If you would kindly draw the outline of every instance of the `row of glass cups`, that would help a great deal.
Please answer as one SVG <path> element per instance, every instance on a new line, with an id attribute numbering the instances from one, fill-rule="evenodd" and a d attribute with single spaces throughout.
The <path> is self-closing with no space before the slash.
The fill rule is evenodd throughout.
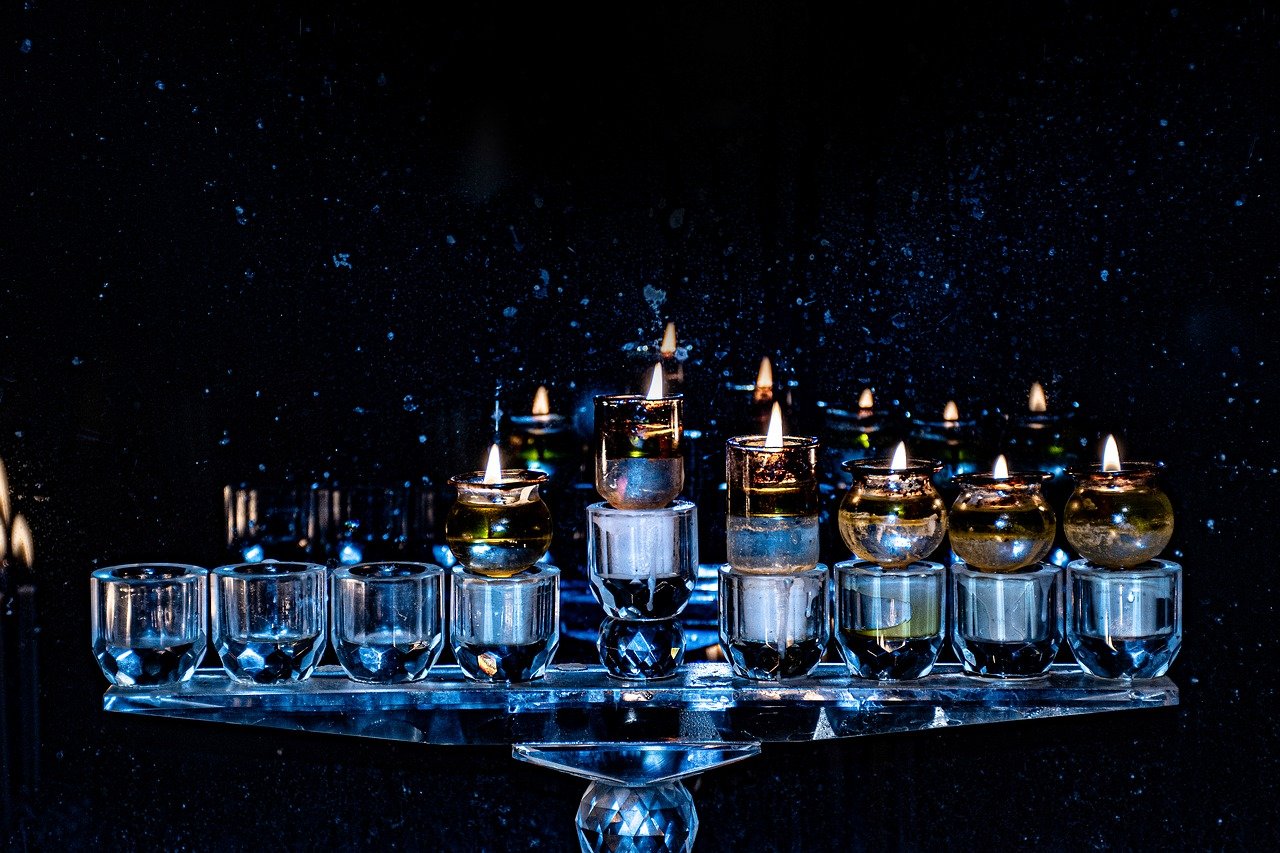
<path id="1" fill-rule="evenodd" d="M 1006 680 L 1039 677 L 1048 672 L 1064 637 L 1083 671 L 1106 679 L 1148 679 L 1164 675 L 1180 649 L 1182 637 L 1181 565 L 1157 558 L 1134 570 L 1101 569 L 1085 560 L 1076 560 L 1063 569 L 1043 562 L 1028 571 L 1004 574 L 978 571 L 959 561 L 948 571 L 941 563 L 921 562 L 890 570 L 860 559 L 834 565 L 834 622 L 837 641 L 850 674 L 877 680 L 910 680 L 929 675 L 945 642 L 949 620 L 951 643 L 967 675 Z M 720 644 L 736 675 L 756 680 L 770 681 L 802 677 L 813 672 L 828 644 L 830 627 L 827 567 L 822 565 L 806 571 L 786 574 L 743 573 L 725 565 L 720 571 Z"/>
<path id="2" fill-rule="evenodd" d="M 492 579 L 421 563 L 392 562 L 360 564 L 332 571 L 315 564 L 268 562 L 225 566 L 212 570 L 181 564 L 135 564 L 98 569 L 91 576 L 92 641 L 94 653 L 107 680 L 121 687 L 142 687 L 187 681 L 204 658 L 210 635 L 225 672 L 239 682 L 266 684 L 297 682 L 309 679 L 331 638 L 338 661 L 351 679 L 374 683 L 402 683 L 422 680 L 441 655 L 444 641 L 446 599 L 451 599 L 449 635 L 453 652 L 466 676 L 477 680 L 518 682 L 542 676 L 554 655 L 559 642 L 558 569 L 543 565 L 511 578 Z M 451 578 L 452 596 L 446 596 L 446 576 Z"/>

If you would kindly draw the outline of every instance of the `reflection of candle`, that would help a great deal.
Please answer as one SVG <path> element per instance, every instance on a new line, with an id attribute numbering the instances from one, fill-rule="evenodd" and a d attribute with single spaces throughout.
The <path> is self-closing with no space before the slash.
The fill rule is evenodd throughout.
<path id="1" fill-rule="evenodd" d="M 863 389 L 859 397 L 858 403 L 859 411 L 858 413 L 860 417 L 870 417 L 874 415 L 874 397 L 871 388 L 868 387 Z"/>
<path id="2" fill-rule="evenodd" d="M 659 350 L 661 357 L 666 359 L 675 357 L 677 349 L 676 327 L 674 322 L 668 322 L 666 326 Z"/>
<path id="3" fill-rule="evenodd" d="M 753 398 L 756 402 L 773 401 L 774 387 L 772 367 L 768 356 L 762 358 L 754 387 Z"/>
<path id="4" fill-rule="evenodd" d="M 1158 555 L 1168 543 L 1172 535 L 1174 521 L 1172 507 L 1167 495 L 1155 485 L 1154 478 L 1160 466 L 1154 463 L 1136 462 L 1121 463 L 1117 446 L 1112 436 L 1108 436 L 1102 463 L 1082 472 L 1071 472 L 1079 484 L 1068 501 L 1064 515 L 1063 528 L 1068 541 L 1081 555 L 1096 565 L 1111 568 L 1128 568 L 1137 566 Z"/>
<path id="5" fill-rule="evenodd" d="M 949 400 L 945 406 L 943 412 L 943 420 L 945 425 L 949 428 L 955 428 L 959 419 L 959 412 L 957 404 L 954 400 Z"/>
<path id="6" fill-rule="evenodd" d="M 780 406 L 774 402 L 767 435 L 739 436 L 728 440 L 726 482 L 728 501 L 727 536 L 728 563 L 741 572 L 800 572 L 811 568 L 818 563 L 818 521 L 819 505 L 816 468 L 819 443 L 816 437 L 783 436 Z"/>
<path id="7" fill-rule="evenodd" d="M 633 395 L 597 396 L 595 400 L 595 483 L 597 490 L 610 505 L 620 509 L 651 509 L 665 506 L 677 496 L 684 486 L 684 467 L 681 453 L 683 410 L 683 395 L 665 395 L 661 365 L 655 365 L 646 396 Z"/>
<path id="8" fill-rule="evenodd" d="M 566 418 L 551 411 L 550 400 L 546 387 L 540 385 L 534 395 L 530 415 L 515 415 L 510 418 L 512 430 L 508 443 L 512 452 L 531 468 L 553 475 L 555 471 L 555 462 L 571 454 L 572 438 L 565 433 Z"/>
<path id="9" fill-rule="evenodd" d="M 1029 394 L 1028 401 L 1028 408 L 1031 413 L 1043 413 L 1047 411 L 1047 401 L 1043 387 L 1038 381 L 1032 383 Z"/>

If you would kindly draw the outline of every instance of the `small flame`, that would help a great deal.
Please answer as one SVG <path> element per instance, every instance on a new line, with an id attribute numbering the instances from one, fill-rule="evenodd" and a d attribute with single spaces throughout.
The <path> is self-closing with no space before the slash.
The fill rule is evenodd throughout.
<path id="1" fill-rule="evenodd" d="M 0 526 L 7 526 L 10 520 L 10 501 L 9 488 L 6 470 L 2 459 L 0 459 Z"/>
<path id="2" fill-rule="evenodd" d="M 1042 413 L 1047 411 L 1046 397 L 1043 386 L 1038 382 L 1033 382 L 1029 392 L 1028 405 L 1030 412 L 1035 413 Z"/>
<path id="3" fill-rule="evenodd" d="M 540 385 L 537 390 L 533 400 L 531 414 L 536 416 L 539 415 L 547 415 L 550 413 L 549 396 L 546 387 Z"/>
<path id="4" fill-rule="evenodd" d="M 669 357 L 674 356 L 677 348 L 676 327 L 674 322 L 669 322 L 666 326 L 659 350 L 662 357 Z"/>
<path id="5" fill-rule="evenodd" d="M 945 405 L 943 413 L 943 421 L 959 421 L 959 416 L 958 407 L 955 401 L 951 400 Z"/>
<path id="6" fill-rule="evenodd" d="M 34 566 L 34 548 L 32 535 L 28 524 L 22 514 L 17 514 L 13 519 L 10 548 L 13 560 L 29 569 Z"/>
<path id="7" fill-rule="evenodd" d="M 663 377 L 661 364 L 655 364 L 650 385 L 646 394 L 646 399 L 654 400 L 663 398 L 664 394 L 663 389 Z"/>
<path id="8" fill-rule="evenodd" d="M 891 470 L 901 470 L 907 468 L 908 464 L 907 450 L 904 442 L 900 442 L 895 451 L 890 466 Z"/>
<path id="9" fill-rule="evenodd" d="M 771 362 L 767 356 L 762 358 L 756 380 L 755 385 L 757 389 L 766 388 L 772 388 L 774 383 Z"/>
<path id="10" fill-rule="evenodd" d="M 766 439 L 764 446 L 765 450 L 781 450 L 783 447 L 783 429 L 780 405 L 778 402 L 774 402 L 771 413 Z"/>
<path id="11" fill-rule="evenodd" d="M 501 482 L 501 464 L 499 447 L 496 443 L 491 446 L 485 471 L 482 482 L 485 484 L 496 484 Z"/>
<path id="12" fill-rule="evenodd" d="M 1112 435 L 1108 435 L 1106 441 L 1104 449 L 1102 470 L 1105 472 L 1117 472 L 1121 471 L 1121 466 L 1117 443 Z"/>
<path id="13" fill-rule="evenodd" d="M 992 478 L 999 479 L 1007 479 L 1009 476 L 1009 471 L 1005 455 L 1001 454 L 998 457 L 994 465 Z"/>
<path id="14" fill-rule="evenodd" d="M 871 410 L 874 406 L 874 398 L 870 388 L 864 388 L 859 398 L 858 403 L 859 408 L 865 410 Z"/>

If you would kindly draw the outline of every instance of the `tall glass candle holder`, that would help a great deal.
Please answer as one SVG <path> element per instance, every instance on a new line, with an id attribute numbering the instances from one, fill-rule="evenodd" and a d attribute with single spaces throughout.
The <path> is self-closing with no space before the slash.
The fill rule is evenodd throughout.
<path id="1" fill-rule="evenodd" d="M 946 508 L 931 479 L 941 468 L 941 463 L 934 460 L 908 459 L 855 460 L 844 462 L 844 467 L 853 474 L 854 483 L 841 502 L 838 513 L 839 530 L 846 544 L 857 557 L 887 568 L 901 568 L 929 556 L 943 540 L 947 527 Z"/>
<path id="2" fill-rule="evenodd" d="M 464 674 L 474 680 L 512 683 L 525 682 L 543 677 L 559 645 L 559 569 L 540 563 L 523 573 L 503 578 L 479 576 L 457 567 L 452 572 L 451 637 L 452 649 Z"/>
<path id="3" fill-rule="evenodd" d="M 818 664 L 829 640 L 827 566 L 819 564 L 808 571 L 779 574 L 743 573 L 730 566 L 721 567 L 719 574 L 720 618 L 720 644 L 735 674 L 752 680 L 777 681 L 809 675 Z"/>
<path id="4" fill-rule="evenodd" d="M 1068 500 L 1064 514 L 1063 527 L 1068 541 L 1086 559 L 1095 565 L 1113 568 L 1131 568 L 1147 562 L 1162 552 L 1173 534 L 1174 517 L 1169 497 L 1153 482 L 1160 468 L 1157 463 L 1116 461 L 1113 470 L 1106 470 L 1107 465 L 1094 465 L 1084 471 L 1071 471 L 1079 484 Z"/>
<path id="5" fill-rule="evenodd" d="M 1056 516 L 1041 492 L 1042 484 L 1052 478 L 1049 474 L 1016 472 L 1004 476 L 973 474 L 956 477 L 962 491 L 952 506 L 948 519 L 951 547 L 956 556 L 975 569 L 994 572 L 1012 572 L 1021 570 L 1042 560 L 1051 548 L 1056 530 Z"/>
<path id="6" fill-rule="evenodd" d="M 457 498 L 446 520 L 446 541 L 453 554 L 464 567 L 477 574 L 498 578 L 510 577 L 526 570 L 546 554 L 552 538 L 551 514 L 540 496 L 539 487 L 547 481 L 547 474 L 538 471 L 507 469 L 499 471 L 497 477 L 487 477 L 485 472 L 473 472 L 454 477 L 449 482 L 457 489 Z"/>
<path id="7" fill-rule="evenodd" d="M 620 509 L 652 509 L 666 506 L 679 495 L 684 485 L 684 468 L 682 451 L 683 396 L 679 395 L 650 398 L 637 395 L 618 395 L 595 397 L 595 484 L 598 492 L 610 505 Z"/>
<path id="8" fill-rule="evenodd" d="M 134 564 L 104 568 L 93 572 L 90 579 L 93 651 L 103 673 L 113 685 L 124 687 L 143 687 L 181 682 L 190 679 L 207 651 L 207 570 L 195 566 L 172 564 Z"/>
<path id="9" fill-rule="evenodd" d="M 736 570 L 749 573 L 804 572 L 817 565 L 819 558 L 819 498 L 816 468 L 819 445 L 818 438 L 787 436 L 772 444 L 764 434 L 730 438 L 727 443 L 727 468 L 726 477 L 728 504 L 726 538 L 728 562 Z"/>

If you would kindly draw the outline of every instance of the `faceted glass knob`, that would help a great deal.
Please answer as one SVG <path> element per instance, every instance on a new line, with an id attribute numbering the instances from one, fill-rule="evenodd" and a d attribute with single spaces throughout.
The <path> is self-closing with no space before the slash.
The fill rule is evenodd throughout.
<path id="1" fill-rule="evenodd" d="M 658 785 L 641 787 L 624 787 L 601 782 L 592 782 L 581 801 L 576 818 L 580 847 L 583 853 L 687 853 L 692 850 L 698 827 L 698 820 L 692 796 L 680 781 Z"/>

